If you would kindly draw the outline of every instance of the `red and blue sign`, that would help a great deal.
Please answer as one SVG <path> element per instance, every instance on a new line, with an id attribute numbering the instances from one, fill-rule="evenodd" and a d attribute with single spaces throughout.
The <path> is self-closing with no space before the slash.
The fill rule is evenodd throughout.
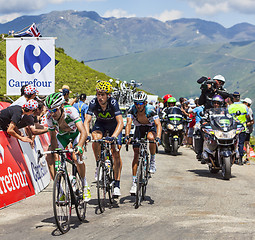
<path id="1" fill-rule="evenodd" d="M 36 87 L 40 95 L 46 95 L 50 93 L 55 91 L 55 42 L 54 38 L 14 38 L 10 39 L 7 39 L 6 48 L 6 52 L 7 88 L 7 95 L 20 95 L 20 88 L 24 85 L 28 84 Z"/>

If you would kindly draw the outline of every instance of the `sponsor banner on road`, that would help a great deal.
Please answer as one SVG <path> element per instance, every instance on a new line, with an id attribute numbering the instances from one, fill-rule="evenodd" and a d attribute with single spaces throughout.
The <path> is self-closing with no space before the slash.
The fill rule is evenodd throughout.
<path id="1" fill-rule="evenodd" d="M 35 194 L 33 185 L 31 177 L 21 150 L 19 145 L 17 139 L 12 137 L 7 136 L 5 132 L 0 131 L 0 208 L 7 206 L 21 200 L 31 196 Z"/>
<path id="2" fill-rule="evenodd" d="M 26 38 L 6 38 L 6 81 L 7 95 L 20 95 L 20 88 L 24 85 L 28 84 L 36 87 L 40 95 L 47 95 L 51 93 L 55 92 L 55 38 L 37 38 L 30 37 Z"/>
<path id="3" fill-rule="evenodd" d="M 43 152 L 43 148 L 39 138 L 40 137 L 36 136 L 34 142 L 34 149 L 31 148 L 30 144 L 25 142 L 19 141 L 22 150 L 32 179 L 36 195 L 37 194 L 45 188 L 47 187 L 50 182 L 50 175 L 48 169 L 47 163 L 44 155 L 39 162 L 37 156 L 37 152 L 39 149 L 42 153 Z M 21 129 L 21 132 L 25 135 L 24 131 L 25 130 Z"/>

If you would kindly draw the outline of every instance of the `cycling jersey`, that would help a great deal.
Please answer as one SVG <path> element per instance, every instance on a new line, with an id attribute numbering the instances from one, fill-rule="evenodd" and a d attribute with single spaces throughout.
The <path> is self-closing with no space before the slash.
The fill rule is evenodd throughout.
<path id="1" fill-rule="evenodd" d="M 132 118 L 133 122 L 135 126 L 153 126 L 155 120 L 159 118 L 155 109 L 152 105 L 145 105 L 145 114 L 149 122 L 148 124 L 142 124 L 138 121 L 137 116 L 137 112 L 138 112 L 135 106 L 136 105 L 132 105 L 128 111 L 127 119 L 128 118 Z"/>
<path id="2" fill-rule="evenodd" d="M 77 109 L 72 106 L 68 105 L 65 105 L 63 109 L 63 111 L 64 117 L 62 121 L 57 121 L 53 119 L 49 113 L 49 111 L 46 115 L 46 120 L 50 131 L 52 131 L 57 130 L 59 133 L 61 135 L 73 133 L 77 131 L 76 123 L 80 121 L 81 121 L 81 119 L 77 110 Z"/>
<path id="3" fill-rule="evenodd" d="M 88 114 L 92 116 L 94 113 L 96 116 L 97 121 L 102 122 L 106 122 L 104 123 L 110 122 L 114 123 L 115 121 L 117 124 L 116 117 L 116 116 L 121 115 L 121 110 L 120 112 L 119 106 L 117 100 L 111 97 L 107 100 L 107 106 L 105 111 L 103 111 L 97 99 L 97 98 L 92 99 L 89 105 L 89 107 L 87 113 Z"/>

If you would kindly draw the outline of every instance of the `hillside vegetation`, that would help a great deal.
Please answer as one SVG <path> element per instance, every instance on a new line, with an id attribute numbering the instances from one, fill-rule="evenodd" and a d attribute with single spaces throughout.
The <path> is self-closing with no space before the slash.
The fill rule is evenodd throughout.
<path id="1" fill-rule="evenodd" d="M 69 85 L 72 92 L 75 93 L 85 93 L 89 95 L 95 94 L 95 86 L 97 80 L 106 80 L 106 81 L 110 79 L 110 77 L 104 74 L 94 70 L 87 66 L 82 62 L 75 60 L 69 56 L 65 54 L 63 48 L 56 48 L 55 54 L 56 58 L 59 62 L 55 68 L 55 80 L 56 84 L 55 87 L 55 91 L 61 88 L 63 84 Z M 0 45 L 0 96 L 1 100 L 6 99 L 2 96 L 6 93 L 6 47 L 5 42 L 1 42 Z"/>
<path id="2" fill-rule="evenodd" d="M 127 80 L 134 79 L 143 83 L 144 88 L 149 91 L 152 91 L 156 94 L 163 95 L 169 93 L 173 93 L 176 97 L 185 96 L 190 97 L 199 96 L 200 92 L 199 86 L 195 81 L 202 76 L 207 76 L 212 77 L 218 74 L 222 74 L 226 79 L 225 87 L 231 92 L 238 91 L 242 94 L 242 97 L 250 97 L 255 102 L 255 86 L 254 82 L 255 76 L 255 51 L 254 53 L 255 42 L 240 42 L 238 43 L 216 44 L 212 45 L 180 47 L 154 50 L 151 51 L 125 55 L 125 56 L 97 61 L 87 62 L 90 67 L 122 80 Z"/>

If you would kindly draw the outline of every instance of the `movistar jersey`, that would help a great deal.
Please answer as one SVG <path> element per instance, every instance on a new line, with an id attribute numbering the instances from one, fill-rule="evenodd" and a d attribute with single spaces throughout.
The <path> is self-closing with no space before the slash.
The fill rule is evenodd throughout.
<path id="1" fill-rule="evenodd" d="M 127 117 L 132 119 L 135 126 L 151 126 L 153 125 L 155 120 L 159 118 L 155 109 L 152 105 L 148 104 L 150 105 L 145 105 L 145 114 L 149 122 L 149 124 L 142 124 L 138 121 L 137 116 L 137 110 L 135 106 L 136 105 L 132 105 L 129 110 L 128 113 Z"/>
<path id="2" fill-rule="evenodd" d="M 49 128 L 50 131 L 57 130 L 61 136 L 62 135 L 68 133 L 76 132 L 77 130 L 76 123 L 80 121 L 81 121 L 81 119 L 77 110 L 77 109 L 72 106 L 68 105 L 65 105 L 63 109 L 64 119 L 62 122 L 59 122 L 53 119 L 49 113 L 47 113 L 46 118 L 47 124 Z"/>
<path id="3" fill-rule="evenodd" d="M 119 106 L 117 100 L 111 97 L 107 100 L 107 106 L 105 110 L 106 111 L 103 111 L 97 99 L 97 98 L 92 99 L 89 105 L 89 107 L 87 113 L 88 114 L 92 116 L 94 114 L 95 114 L 97 121 L 104 122 L 111 122 L 116 121 L 116 116 L 121 115 L 121 110 L 120 112 Z"/>

